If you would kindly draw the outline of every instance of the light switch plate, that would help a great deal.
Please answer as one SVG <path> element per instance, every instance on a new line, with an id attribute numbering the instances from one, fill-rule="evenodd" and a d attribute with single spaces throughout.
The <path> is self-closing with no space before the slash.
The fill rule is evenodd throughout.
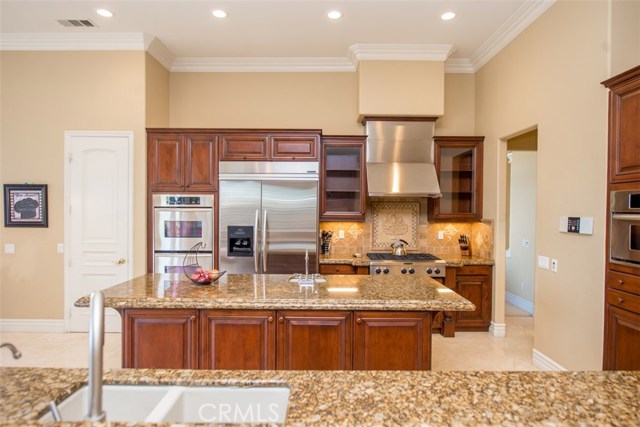
<path id="1" fill-rule="evenodd" d="M 57 246 L 57 253 L 64 253 L 64 244 L 62 243 L 58 243 Z"/>
<path id="2" fill-rule="evenodd" d="M 339 230 L 338 233 L 338 238 L 340 239 L 344 239 L 345 235 L 345 234 L 344 230 Z"/>
<path id="3" fill-rule="evenodd" d="M 437 237 L 439 240 L 443 240 L 444 238 L 444 231 L 438 231 Z"/>
<path id="4" fill-rule="evenodd" d="M 553 272 L 557 272 L 558 270 L 558 260 L 556 259 L 551 259 L 551 271 Z"/>
<path id="5" fill-rule="evenodd" d="M 11 254 L 15 253 L 15 244 L 8 243 L 4 245 L 4 252 L 7 254 Z"/>
<path id="6" fill-rule="evenodd" d="M 541 268 L 549 270 L 549 257 L 545 256 L 540 256 L 539 254 L 538 259 L 538 267 Z"/>

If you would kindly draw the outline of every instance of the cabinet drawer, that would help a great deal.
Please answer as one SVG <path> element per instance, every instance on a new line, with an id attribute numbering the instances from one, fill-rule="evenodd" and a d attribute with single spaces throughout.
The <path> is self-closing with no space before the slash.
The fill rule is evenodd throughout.
<path id="1" fill-rule="evenodd" d="M 355 270 L 352 265 L 342 264 L 324 264 L 320 266 L 320 274 L 355 274 Z"/>
<path id="2" fill-rule="evenodd" d="M 636 313 L 640 313 L 640 296 L 635 295 L 615 290 L 608 290 L 606 296 L 608 304 L 631 311 Z"/>
<path id="3" fill-rule="evenodd" d="M 318 160 L 318 145 L 319 137 L 311 135 L 306 137 L 300 136 L 271 136 L 271 156 L 273 160 Z"/>
<path id="4" fill-rule="evenodd" d="M 220 157 L 220 160 L 267 160 L 269 156 L 268 149 L 268 139 L 267 135 L 261 134 L 239 134 L 237 135 L 226 135 L 222 136 Z"/>
<path id="5" fill-rule="evenodd" d="M 640 295 L 640 276 L 636 276 L 612 271 L 608 270 L 606 274 L 606 283 L 608 287 Z"/>
<path id="6" fill-rule="evenodd" d="M 469 265 L 467 266 L 457 267 L 456 270 L 457 275 L 486 275 L 491 274 L 492 270 L 492 266 L 480 265 Z"/>

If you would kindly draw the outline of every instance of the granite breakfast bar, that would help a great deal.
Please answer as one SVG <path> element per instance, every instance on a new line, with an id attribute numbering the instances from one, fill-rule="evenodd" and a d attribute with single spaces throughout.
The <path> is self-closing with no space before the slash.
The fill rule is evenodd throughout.
<path id="1" fill-rule="evenodd" d="M 434 312 L 472 311 L 475 306 L 451 290 L 429 278 L 401 277 L 396 278 L 350 275 L 332 275 L 321 278 L 311 285 L 300 284 L 286 275 L 223 275 L 217 283 L 200 287 L 180 275 L 148 274 L 105 290 L 105 305 L 116 309 L 121 313 L 123 321 L 123 368 L 274 369 L 321 370 L 360 369 L 429 370 L 431 363 L 431 323 Z M 76 306 L 88 306 L 88 296 L 76 302 Z"/>

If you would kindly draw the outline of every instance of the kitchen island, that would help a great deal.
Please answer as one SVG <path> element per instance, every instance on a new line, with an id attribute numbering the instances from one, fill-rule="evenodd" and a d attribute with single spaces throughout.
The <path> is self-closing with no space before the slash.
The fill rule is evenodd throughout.
<path id="1" fill-rule="evenodd" d="M 601 372 L 457 372 L 391 371 L 216 371 L 194 370 L 112 370 L 105 373 L 105 384 L 173 384 L 198 386 L 229 385 L 236 386 L 269 385 L 290 387 L 290 394 L 285 425 L 293 427 L 328 426 L 401 426 L 405 427 L 476 426 L 635 426 L 640 425 L 640 372 L 609 371 Z M 0 368 L 0 425 L 24 426 L 39 425 L 36 420 L 47 412 L 47 405 L 50 400 L 60 401 L 86 383 L 86 369 L 20 368 Z M 65 423 L 58 425 L 73 426 L 81 423 Z"/>
<path id="2" fill-rule="evenodd" d="M 207 286 L 197 286 L 182 275 L 148 274 L 105 290 L 105 306 L 117 309 L 122 314 L 123 368 L 273 369 L 316 370 L 364 369 L 369 370 L 429 370 L 431 365 L 431 322 L 434 312 L 473 311 L 474 305 L 446 287 L 429 278 L 340 275 L 327 276 L 310 285 L 301 285 L 286 275 L 223 275 L 218 282 Z M 88 296 L 76 301 L 77 306 L 88 306 Z"/>

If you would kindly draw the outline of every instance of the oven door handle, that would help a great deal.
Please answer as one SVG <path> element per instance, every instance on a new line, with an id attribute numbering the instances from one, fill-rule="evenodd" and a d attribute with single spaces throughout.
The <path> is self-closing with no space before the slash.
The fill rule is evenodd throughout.
<path id="1" fill-rule="evenodd" d="M 636 221 L 640 221 L 640 214 L 620 214 L 612 213 L 612 220 L 623 220 Z"/>
<path id="2" fill-rule="evenodd" d="M 263 270 L 262 272 L 263 274 L 267 273 L 267 217 L 267 209 L 263 209 L 263 216 L 262 239 L 262 250 Z"/>
<path id="3" fill-rule="evenodd" d="M 254 229 L 253 238 L 253 251 L 254 261 L 255 273 L 258 273 L 259 265 L 259 253 L 257 252 L 258 240 L 258 236 L 259 214 L 259 210 L 256 210 L 255 213 Z"/>

